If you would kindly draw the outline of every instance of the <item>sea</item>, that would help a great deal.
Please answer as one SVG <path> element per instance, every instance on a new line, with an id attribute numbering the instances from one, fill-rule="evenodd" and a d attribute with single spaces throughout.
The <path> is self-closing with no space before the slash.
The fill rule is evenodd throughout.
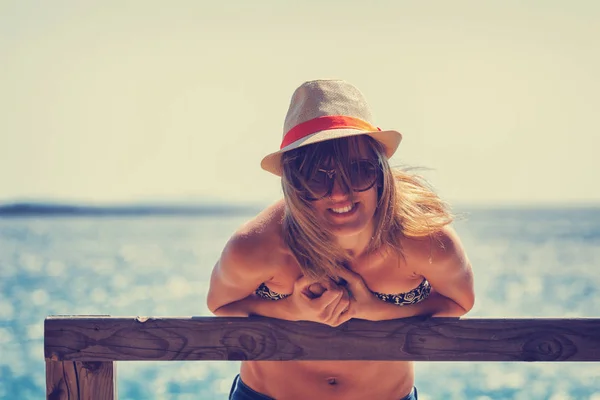
<path id="1" fill-rule="evenodd" d="M 43 345 L 43 321 L 49 315 L 174 316 L 211 316 L 205 303 L 210 273 L 225 243 L 236 228 L 252 217 L 252 211 L 240 214 L 158 215 L 147 213 L 136 215 L 39 215 L 0 217 L 0 399 L 40 399 L 45 397 L 45 369 Z M 455 225 L 472 263 L 475 276 L 476 303 L 469 317 L 600 317 L 600 207 L 539 207 L 529 206 L 519 208 L 465 207 L 458 209 Z M 503 363 L 497 362 L 417 362 L 416 381 L 420 400 L 447 399 L 600 400 L 600 362 Z M 117 362 L 118 399 L 226 399 L 232 380 L 239 368 L 239 361 L 137 362 Z"/>

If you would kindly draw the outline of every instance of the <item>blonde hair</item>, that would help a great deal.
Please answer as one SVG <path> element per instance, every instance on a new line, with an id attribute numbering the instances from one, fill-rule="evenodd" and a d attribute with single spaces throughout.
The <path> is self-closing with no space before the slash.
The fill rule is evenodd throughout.
<path id="1" fill-rule="evenodd" d="M 336 270 L 344 265 L 348 260 L 348 253 L 337 244 L 331 232 L 320 223 L 311 202 L 306 197 L 306 183 L 323 163 L 330 162 L 335 168 L 344 187 L 351 188 L 349 177 L 349 162 L 352 154 L 357 154 L 361 141 L 365 143 L 372 159 L 378 161 L 380 172 L 377 184 L 377 207 L 374 217 L 374 232 L 367 251 L 388 250 L 396 251 L 402 257 L 401 237 L 424 237 L 432 235 L 454 220 L 448 207 L 420 176 L 404 170 L 391 168 L 381 144 L 369 136 L 360 136 L 340 138 L 301 147 L 284 153 L 282 160 L 283 167 L 282 184 L 286 206 L 283 223 L 284 239 L 296 258 L 304 275 L 316 279 L 336 276 Z M 353 193 L 350 189 L 348 196 L 352 197 Z"/>

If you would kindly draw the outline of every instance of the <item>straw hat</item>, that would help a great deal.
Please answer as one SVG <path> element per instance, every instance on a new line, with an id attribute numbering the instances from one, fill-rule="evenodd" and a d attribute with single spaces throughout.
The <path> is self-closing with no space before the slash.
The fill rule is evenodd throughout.
<path id="1" fill-rule="evenodd" d="M 327 140 L 350 136 L 365 134 L 372 137 L 384 146 L 386 155 L 389 159 L 393 155 L 401 141 L 402 136 L 399 132 L 391 130 L 381 131 L 373 122 L 370 110 L 361 92 L 349 83 L 341 80 L 316 80 L 303 83 L 294 93 L 285 119 L 282 142 L 279 150 L 264 157 L 260 164 L 263 169 L 278 176 L 282 175 L 281 157 L 284 152 L 303 146 Z"/>

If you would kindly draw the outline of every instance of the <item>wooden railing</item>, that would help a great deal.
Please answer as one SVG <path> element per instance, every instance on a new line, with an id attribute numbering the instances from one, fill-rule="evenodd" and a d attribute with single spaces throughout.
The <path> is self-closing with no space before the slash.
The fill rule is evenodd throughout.
<path id="1" fill-rule="evenodd" d="M 138 360 L 152 361 L 185 360 L 369 360 L 454 361 L 600 361 L 600 319 L 505 319 L 411 318 L 377 322 L 358 320 L 352 320 L 336 328 L 309 322 L 292 322 L 260 317 L 242 318 L 208 317 L 165 318 L 85 316 L 52 316 L 45 319 L 45 346 L 47 398 L 52 400 L 65 399 L 117 399 L 115 361 Z"/>

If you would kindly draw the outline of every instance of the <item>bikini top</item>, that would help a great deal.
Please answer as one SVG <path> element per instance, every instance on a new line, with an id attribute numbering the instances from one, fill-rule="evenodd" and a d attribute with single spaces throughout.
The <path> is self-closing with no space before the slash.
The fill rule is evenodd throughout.
<path id="1" fill-rule="evenodd" d="M 387 294 L 371 291 L 376 297 L 383 301 L 401 306 L 411 304 L 415 304 L 426 299 L 429 295 L 431 291 L 431 285 L 425 278 L 417 287 L 407 292 L 395 294 Z M 254 293 L 259 296 L 266 299 L 275 300 L 283 299 L 289 296 L 291 294 L 281 294 L 271 291 L 263 282 Z"/>

